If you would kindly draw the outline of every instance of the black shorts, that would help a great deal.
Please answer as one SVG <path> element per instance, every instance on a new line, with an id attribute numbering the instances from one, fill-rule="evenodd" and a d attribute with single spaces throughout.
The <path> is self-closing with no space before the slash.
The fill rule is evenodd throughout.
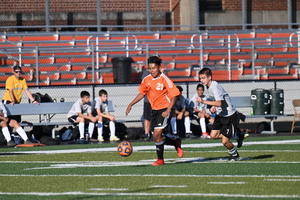
<path id="1" fill-rule="evenodd" d="M 9 124 L 11 120 L 12 119 L 8 118 L 7 124 L 9 127 Z M 4 120 L 0 119 L 0 122 Z"/>
<path id="2" fill-rule="evenodd" d="M 151 104 L 148 102 L 144 102 L 143 113 L 144 119 L 149 120 L 150 122 L 151 118 L 151 110 L 152 112 Z"/>
<path id="3" fill-rule="evenodd" d="M 21 115 L 13 115 L 9 116 L 10 119 L 14 119 L 15 120 L 19 123 L 21 123 Z M 12 102 L 7 100 L 2 100 L 2 103 L 5 104 L 9 104 Z"/>
<path id="4" fill-rule="evenodd" d="M 76 115 L 74 115 L 68 118 L 69 123 L 70 122 L 75 126 L 79 123 L 76 123 L 76 120 L 78 116 Z"/>
<path id="5" fill-rule="evenodd" d="M 236 111 L 233 115 L 226 117 L 221 117 L 217 115 L 215 118 L 214 124 L 213 125 L 212 130 L 220 130 L 221 134 L 228 138 L 230 138 L 234 136 L 234 135 L 238 133 L 238 124 L 237 113 Z"/>
<path id="6" fill-rule="evenodd" d="M 170 117 L 172 112 L 171 111 L 167 117 L 163 117 L 162 114 L 163 112 L 167 110 L 167 108 L 159 110 L 152 110 L 151 115 L 151 119 L 150 123 L 151 125 L 151 129 L 149 130 L 160 129 L 165 129 L 165 131 L 168 127 L 171 117 Z"/>

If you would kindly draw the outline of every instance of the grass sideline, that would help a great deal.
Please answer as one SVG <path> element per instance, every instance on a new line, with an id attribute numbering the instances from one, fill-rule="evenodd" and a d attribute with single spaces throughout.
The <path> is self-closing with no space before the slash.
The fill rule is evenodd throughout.
<path id="1" fill-rule="evenodd" d="M 132 141 L 134 152 L 130 157 L 122 157 L 117 154 L 116 149 L 118 143 L 111 143 L 80 145 L 64 145 L 28 148 L 0 148 L 0 163 L 1 167 L 0 178 L 0 199 L 108 199 L 112 200 L 131 199 L 206 199 L 214 200 L 218 199 L 300 199 L 300 193 L 298 189 L 300 185 L 300 136 L 287 136 L 249 137 L 239 152 L 243 160 L 237 162 L 226 162 L 228 155 L 225 148 L 220 144 L 221 140 L 182 140 L 185 153 L 184 158 L 178 158 L 174 148 L 166 148 L 165 155 L 166 165 L 154 167 L 150 165 L 157 159 L 153 142 L 146 142 Z"/>

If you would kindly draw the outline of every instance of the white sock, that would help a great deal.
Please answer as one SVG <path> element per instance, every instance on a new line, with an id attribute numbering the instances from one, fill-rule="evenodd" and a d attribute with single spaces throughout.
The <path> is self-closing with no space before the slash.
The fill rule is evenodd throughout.
<path id="1" fill-rule="evenodd" d="M 91 137 L 94 131 L 95 123 L 91 122 L 90 121 L 88 128 L 88 134 L 89 132 L 88 138 L 92 138 Z"/>
<path id="2" fill-rule="evenodd" d="M 109 124 L 110 132 L 110 136 L 112 136 L 110 137 L 115 136 L 115 122 L 114 121 L 110 121 Z"/>
<path id="3" fill-rule="evenodd" d="M 2 132 L 7 142 L 9 142 L 11 139 L 11 137 L 8 127 L 3 127 L 2 130 Z"/>
<path id="4" fill-rule="evenodd" d="M 177 128 L 176 121 L 176 117 L 172 117 L 170 122 L 171 124 L 171 126 L 173 133 L 177 133 Z"/>
<path id="5" fill-rule="evenodd" d="M 206 133 L 206 127 L 205 118 L 200 118 L 200 125 L 202 132 L 202 133 Z"/>
<path id="6" fill-rule="evenodd" d="M 190 117 L 185 117 L 185 123 L 184 121 L 185 125 L 186 133 L 191 133 L 190 124 Z"/>
<path id="7" fill-rule="evenodd" d="M 28 137 L 26 133 L 22 127 L 18 127 L 20 128 L 16 129 L 16 131 L 24 141 L 28 140 Z"/>
<path id="8" fill-rule="evenodd" d="M 85 138 L 84 133 L 85 135 L 85 123 L 81 122 L 79 124 L 80 140 L 81 138 Z"/>
<path id="9" fill-rule="evenodd" d="M 98 121 L 98 138 L 101 137 L 102 137 L 103 131 L 103 123 L 100 121 Z"/>

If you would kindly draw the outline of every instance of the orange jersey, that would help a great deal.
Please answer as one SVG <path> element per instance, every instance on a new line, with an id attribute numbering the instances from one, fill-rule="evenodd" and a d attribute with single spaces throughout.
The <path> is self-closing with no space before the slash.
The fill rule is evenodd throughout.
<path id="1" fill-rule="evenodd" d="M 178 89 L 170 78 L 168 78 L 165 74 L 161 73 L 160 77 L 154 78 L 150 75 L 146 76 L 142 81 L 138 90 L 141 94 L 145 95 L 147 94 L 148 95 L 148 99 L 150 103 L 153 110 L 158 110 L 166 108 L 170 105 L 171 99 L 173 97 L 180 95 L 180 93 Z"/>

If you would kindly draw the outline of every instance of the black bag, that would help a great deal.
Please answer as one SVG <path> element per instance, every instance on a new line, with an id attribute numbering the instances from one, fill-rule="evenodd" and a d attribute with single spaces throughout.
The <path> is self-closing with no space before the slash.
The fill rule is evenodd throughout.
<path id="1" fill-rule="evenodd" d="M 58 145 L 59 144 L 59 140 L 53 138 L 48 136 L 43 136 L 40 138 L 40 142 L 41 144 L 50 145 Z"/>
<path id="2" fill-rule="evenodd" d="M 53 125 L 49 125 L 51 126 L 34 126 L 32 130 L 30 131 L 30 135 L 34 135 L 34 137 L 36 140 L 40 140 L 41 137 L 46 136 L 51 137 L 52 135 L 52 129 L 56 127 Z"/>
<path id="3" fill-rule="evenodd" d="M 255 128 L 255 133 L 259 134 L 263 131 L 270 131 L 270 124 L 267 122 L 263 121 L 263 122 L 258 123 L 256 129 Z"/>
<path id="4" fill-rule="evenodd" d="M 34 101 L 36 101 L 40 103 L 45 102 L 54 102 L 53 98 L 49 95 L 46 93 L 44 95 L 38 92 L 37 93 L 33 93 L 32 95 L 34 99 Z M 30 104 L 31 103 L 32 103 L 30 99 L 28 100 Z"/>

